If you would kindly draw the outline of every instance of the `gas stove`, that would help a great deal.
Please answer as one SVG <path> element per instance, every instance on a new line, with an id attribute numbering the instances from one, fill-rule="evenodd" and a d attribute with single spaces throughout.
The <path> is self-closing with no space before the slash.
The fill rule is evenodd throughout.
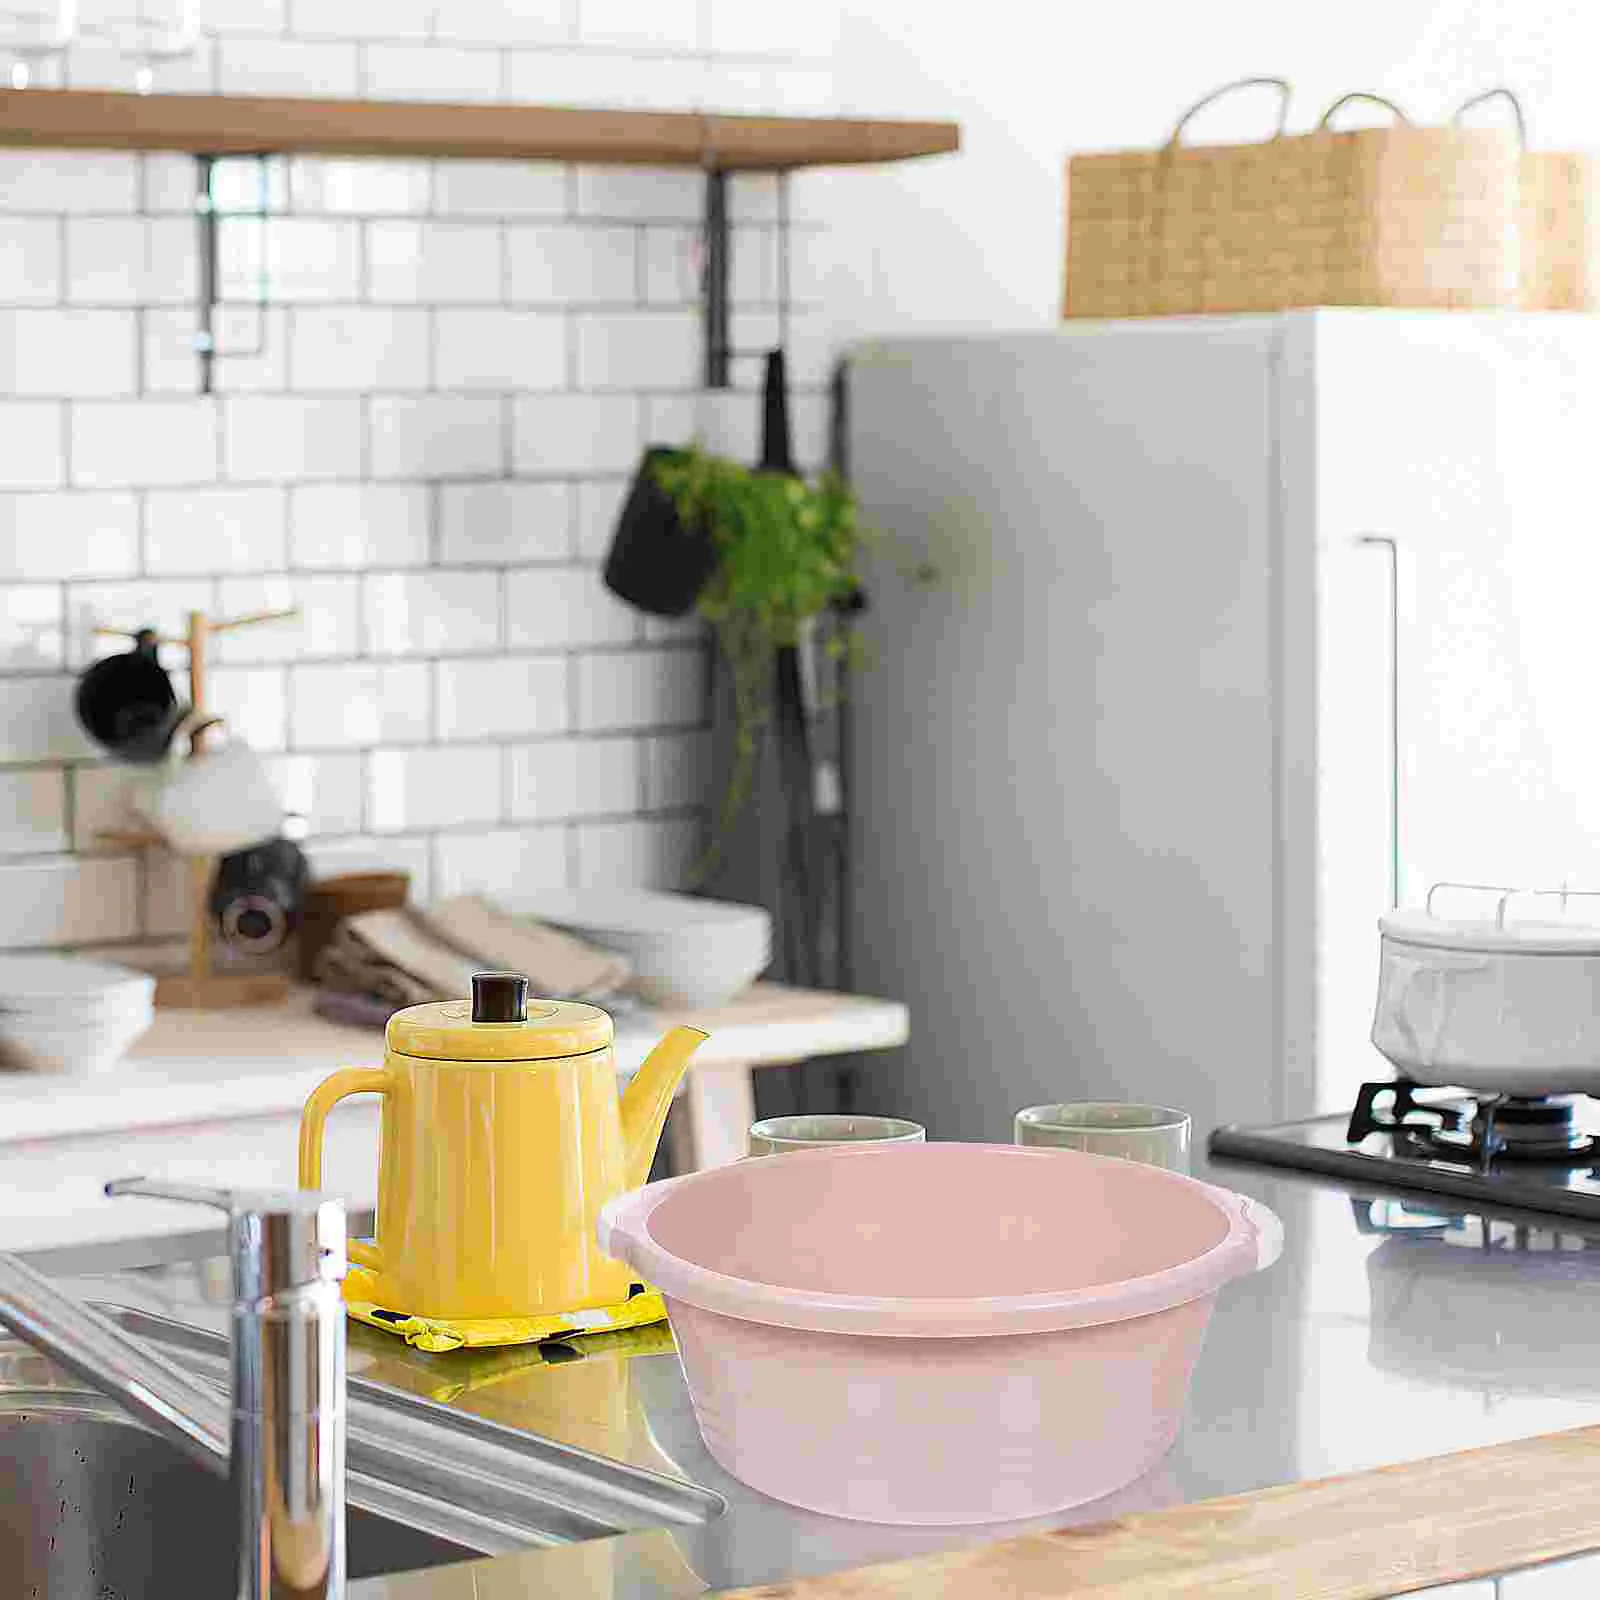
<path id="1" fill-rule="evenodd" d="M 1581 1095 L 1515 1096 L 1467 1096 L 1458 1091 L 1422 1088 L 1402 1079 L 1362 1085 L 1353 1112 L 1258 1128 L 1224 1125 L 1210 1136 L 1209 1151 L 1218 1158 L 1299 1169 L 1393 1187 L 1423 1191 L 1600 1221 L 1600 1100 Z"/>

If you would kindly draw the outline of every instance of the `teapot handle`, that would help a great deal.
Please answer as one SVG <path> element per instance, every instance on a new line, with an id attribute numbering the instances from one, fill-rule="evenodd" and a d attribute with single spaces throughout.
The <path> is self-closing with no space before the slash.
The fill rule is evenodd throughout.
<path id="1" fill-rule="evenodd" d="M 321 1189 L 325 1119 L 335 1104 L 346 1097 L 363 1093 L 389 1094 L 394 1091 L 394 1078 L 387 1068 L 346 1067 L 337 1071 L 317 1086 L 306 1102 L 300 1121 L 298 1171 L 300 1189 Z M 380 1276 L 384 1270 L 379 1246 L 352 1238 L 347 1245 L 349 1260 Z"/>

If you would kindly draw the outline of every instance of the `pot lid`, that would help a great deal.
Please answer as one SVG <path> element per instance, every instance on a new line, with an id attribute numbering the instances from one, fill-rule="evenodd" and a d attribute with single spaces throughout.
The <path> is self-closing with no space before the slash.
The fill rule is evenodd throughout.
<path id="1" fill-rule="evenodd" d="M 1379 926 L 1385 938 L 1412 945 L 1467 952 L 1485 952 L 1587 954 L 1600 953 L 1600 927 L 1567 921 L 1543 920 L 1457 920 L 1438 917 L 1423 911 L 1401 910 L 1380 917 Z"/>
<path id="2" fill-rule="evenodd" d="M 386 1028 L 387 1048 L 397 1053 L 427 1059 L 487 1062 L 552 1059 L 591 1053 L 612 1044 L 613 1020 L 604 1010 L 586 1003 L 527 998 L 528 980 L 522 974 L 486 972 L 472 976 L 472 998 L 422 1004 L 392 1014 Z"/>

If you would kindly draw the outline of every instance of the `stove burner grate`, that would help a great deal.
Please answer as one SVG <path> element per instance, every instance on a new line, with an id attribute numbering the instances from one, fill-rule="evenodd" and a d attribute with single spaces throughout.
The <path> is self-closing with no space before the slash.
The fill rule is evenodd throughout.
<path id="1" fill-rule="evenodd" d="M 1417 1101 L 1414 1082 L 1403 1080 L 1362 1084 L 1347 1130 L 1347 1143 L 1356 1144 L 1373 1132 L 1390 1133 L 1397 1154 L 1471 1162 L 1485 1168 L 1498 1161 L 1586 1165 L 1600 1156 L 1600 1139 L 1585 1134 L 1577 1125 L 1578 1096 L 1558 1095 L 1536 1097 L 1498 1096 L 1438 1104 Z M 1377 1101 L 1388 1094 L 1394 1099 L 1387 1111 L 1379 1110 Z"/>

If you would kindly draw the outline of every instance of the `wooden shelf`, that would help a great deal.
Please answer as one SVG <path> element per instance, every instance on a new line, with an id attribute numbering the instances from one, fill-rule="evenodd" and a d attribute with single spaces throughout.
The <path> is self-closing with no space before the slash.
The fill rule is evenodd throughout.
<path id="1" fill-rule="evenodd" d="M 890 162 L 958 150 L 961 131 L 956 123 L 740 116 L 686 112 L 613 111 L 521 105 L 347 101 L 276 97 L 149 95 L 81 90 L 0 90 L 0 145 L 48 148 L 177 150 L 212 156 L 296 152 L 360 156 L 482 158 L 747 171 Z"/>

